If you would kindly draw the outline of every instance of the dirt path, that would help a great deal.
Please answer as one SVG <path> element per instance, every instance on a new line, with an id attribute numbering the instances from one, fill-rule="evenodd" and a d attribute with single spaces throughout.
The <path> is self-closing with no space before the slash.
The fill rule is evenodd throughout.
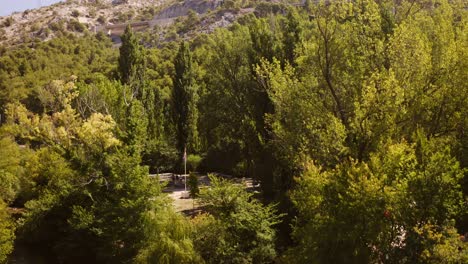
<path id="1" fill-rule="evenodd" d="M 195 199 L 190 198 L 189 189 L 185 190 L 184 186 L 183 181 L 180 181 L 175 185 L 171 182 L 164 190 L 173 201 L 173 205 L 176 212 L 180 212 L 186 215 L 190 216 L 202 212 L 202 209 Z M 232 176 L 220 174 L 217 174 L 221 177 L 227 178 L 239 184 L 243 184 L 247 190 L 252 190 L 255 188 L 253 182 L 251 178 L 232 178 Z M 199 186 L 201 188 L 210 186 L 210 182 L 208 176 L 202 175 L 203 176 L 198 176 Z"/>
<path id="2" fill-rule="evenodd" d="M 189 195 L 188 191 L 185 191 L 183 187 L 178 189 L 172 189 L 168 191 L 169 198 L 170 196 L 173 200 L 173 205 L 176 211 L 178 212 L 182 212 L 186 211 L 193 210 L 199 207 L 195 200 L 189 197 Z M 164 191 L 166 192 L 169 190 Z"/>

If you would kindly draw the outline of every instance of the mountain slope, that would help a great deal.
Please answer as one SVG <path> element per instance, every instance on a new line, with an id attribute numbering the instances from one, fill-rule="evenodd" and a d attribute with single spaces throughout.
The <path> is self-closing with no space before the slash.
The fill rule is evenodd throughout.
<path id="1" fill-rule="evenodd" d="M 85 1 L 68 1 L 37 9 L 29 10 L 22 12 L 17 12 L 9 16 L 0 17 L 0 44 L 7 45 L 23 43 L 36 39 L 43 41 L 62 35 L 67 32 L 73 32 L 76 34 L 83 34 L 87 31 L 94 31 L 99 26 L 123 23 L 130 21 L 140 21 L 151 20 L 162 6 L 170 3 L 171 0 L 129 0 L 125 1 L 97 0 L 87 0 Z"/>

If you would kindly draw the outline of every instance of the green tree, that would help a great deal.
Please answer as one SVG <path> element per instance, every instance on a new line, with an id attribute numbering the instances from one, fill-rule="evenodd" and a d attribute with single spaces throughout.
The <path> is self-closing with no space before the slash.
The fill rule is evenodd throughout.
<path id="1" fill-rule="evenodd" d="M 0 198 L 0 263 L 6 263 L 8 255 L 13 251 L 13 247 L 15 236 L 15 226 L 7 210 L 7 205 Z"/>
<path id="2" fill-rule="evenodd" d="M 145 110 L 142 104 L 139 100 L 132 100 L 128 108 L 126 124 L 126 138 L 125 143 L 131 148 L 132 148 L 131 152 L 139 157 L 144 149 L 146 142 L 147 138 L 148 120 Z"/>
<path id="3" fill-rule="evenodd" d="M 174 60 L 175 74 L 173 78 L 172 104 L 173 108 L 173 116 L 176 129 L 177 148 L 181 154 L 183 153 L 185 148 L 192 152 L 196 152 L 199 146 L 198 131 L 197 125 L 198 119 L 198 97 L 197 86 L 195 83 L 192 61 L 192 57 L 188 43 L 182 42 L 179 47 L 179 50 Z"/>
<path id="4" fill-rule="evenodd" d="M 211 184 L 211 188 L 204 189 L 200 195 L 200 203 L 205 206 L 211 216 L 206 217 L 205 221 L 200 220 L 196 226 L 194 244 L 197 250 L 208 263 L 269 263 L 275 258 L 276 252 L 274 244 L 276 232 L 273 227 L 280 222 L 280 217 L 275 212 L 274 205 L 264 206 L 249 193 L 245 190 L 243 186 L 233 184 L 225 180 L 210 176 Z"/>
<path id="5" fill-rule="evenodd" d="M 6 131 L 29 144 L 33 143 L 37 158 L 31 160 L 26 168 L 28 173 L 33 176 L 36 185 L 34 197 L 26 203 L 27 212 L 21 222 L 20 233 L 22 238 L 47 251 L 52 251 L 60 261 L 75 263 L 98 260 L 105 262 L 128 261 L 135 257 L 147 238 L 144 228 L 147 213 L 158 208 L 153 204 L 167 205 L 164 199 L 159 199 L 160 190 L 157 182 L 153 182 L 148 176 L 148 169 L 140 165 L 141 160 L 139 155 L 134 155 L 135 146 L 139 146 L 139 139 L 132 139 L 129 146 L 123 145 L 121 141 L 115 137 L 116 125 L 111 117 L 96 112 L 85 120 L 81 119 L 71 105 L 72 100 L 78 96 L 74 83 L 55 82 L 55 86 L 62 97 L 55 97 L 56 112 L 40 115 L 33 114 L 20 104 L 7 106 L 7 122 Z M 142 130 L 136 126 L 135 131 L 137 137 Z M 134 112 L 139 113 L 137 104 Z M 137 118 L 136 114 L 131 118 Z"/>
<path id="6" fill-rule="evenodd" d="M 148 139 L 143 156 L 143 163 L 149 165 L 152 172 L 156 172 L 159 170 L 172 170 L 174 166 L 180 158 L 174 143 L 175 139 L 175 128 L 174 128 L 171 104 L 171 94 L 173 86 L 172 74 L 174 70 L 173 59 L 177 50 L 173 48 L 158 49 L 154 48 L 147 50 L 147 69 L 146 73 L 147 79 L 147 87 L 146 94 L 142 99 L 148 119 L 148 126 L 147 135 Z"/>
<path id="7" fill-rule="evenodd" d="M 146 228 L 145 229 L 149 236 L 149 238 L 140 251 L 135 260 L 135 263 L 162 263 L 166 264 L 173 263 L 205 263 L 195 248 L 191 235 L 193 231 L 192 223 L 182 215 L 173 211 L 172 208 L 167 208 L 163 211 L 159 210 L 158 213 L 150 212 L 147 216 Z"/>
<path id="8" fill-rule="evenodd" d="M 28 47 L 18 46 L 18 49 L 10 49 L 0 57 L 0 103 L 3 111 L 6 104 L 21 100 L 28 108 L 37 113 L 42 111 L 41 106 L 38 102 L 36 92 L 52 80 L 59 79 L 65 79 L 72 75 L 76 75 L 80 77 L 80 81 L 86 81 L 86 83 L 92 83 L 97 79 L 104 77 L 109 78 L 114 74 L 117 57 L 117 53 L 108 38 L 100 40 L 92 36 L 87 36 L 79 37 L 71 35 L 64 37 L 58 37 L 46 42 L 34 43 L 34 52 Z M 77 50 L 81 51 L 78 53 L 74 52 Z"/>
<path id="9" fill-rule="evenodd" d="M 296 53 L 295 55 L 296 50 L 302 39 L 302 30 L 300 22 L 299 14 L 292 8 L 287 14 L 285 20 L 285 24 L 283 30 L 283 43 L 285 58 L 290 65 L 295 65 Z"/>
<path id="10" fill-rule="evenodd" d="M 410 146 L 404 143 L 386 146 L 372 155 L 370 163 L 345 161 L 334 169 L 325 170 L 312 164 L 307 165 L 308 170 L 299 180 L 297 189 L 293 192 L 292 199 L 299 213 L 294 228 L 293 236 L 299 244 L 290 251 L 289 257 L 300 263 L 370 263 L 383 261 L 391 263 L 425 263 L 438 260 L 437 254 L 442 253 L 445 241 L 447 241 L 446 248 L 456 248 L 452 234 L 447 231 L 453 228 L 453 220 L 461 211 L 463 199 L 458 182 L 463 175 L 463 171 L 447 149 L 443 150 L 437 149 L 437 140 L 417 146 Z M 437 242 L 425 233 L 437 231 L 435 236 L 441 239 Z M 429 255 L 424 252 L 439 252 Z"/>
<path id="11" fill-rule="evenodd" d="M 191 172 L 190 172 L 187 184 L 188 184 L 190 191 L 190 196 L 194 198 L 196 198 L 199 194 L 200 190 L 199 189 L 199 182 L 197 177 L 195 173 Z"/>
<path id="12" fill-rule="evenodd" d="M 468 261 L 468 246 L 465 241 L 461 241 L 460 236 L 455 228 L 451 225 L 443 226 L 433 225 L 428 223 L 414 229 L 415 233 L 419 236 L 418 238 L 422 243 L 422 247 L 423 249 L 418 259 L 419 263 L 442 263 L 446 264 L 453 263 L 464 263 Z"/>
<path id="13" fill-rule="evenodd" d="M 118 62 L 119 76 L 122 83 L 123 84 L 131 86 L 132 90 L 132 97 L 141 98 L 144 92 L 145 66 L 145 59 L 143 47 L 139 43 L 129 24 L 126 28 L 124 33 L 121 37 L 122 42 L 122 46 L 119 48 L 120 52 L 120 56 Z"/>
<path id="14" fill-rule="evenodd" d="M 197 168 L 198 169 L 200 164 L 202 161 L 202 157 L 198 155 L 192 154 L 191 154 L 187 156 L 187 169 L 194 172 L 197 172 Z"/>
<path id="15" fill-rule="evenodd" d="M 215 169 L 232 173 L 234 168 L 243 161 L 247 164 L 252 164 L 252 158 L 250 154 L 256 147 L 255 139 L 257 135 L 254 131 L 254 122 L 249 114 L 252 106 L 248 101 L 248 92 L 253 85 L 251 65 L 247 54 L 252 54 L 250 34 L 247 28 L 237 25 L 232 31 L 222 29 L 218 30 L 208 38 L 206 45 L 197 50 L 197 58 L 201 63 L 203 78 L 206 87 L 203 95 L 200 99 L 200 135 L 204 140 L 203 144 L 207 152 L 207 164 Z"/>
<path id="16" fill-rule="evenodd" d="M 21 179 L 22 169 L 20 165 L 21 160 L 20 155 L 20 149 L 18 145 L 9 137 L 0 138 L 0 194 L 1 192 L 0 199 L 8 203 L 13 202 L 17 197 L 21 187 Z"/>

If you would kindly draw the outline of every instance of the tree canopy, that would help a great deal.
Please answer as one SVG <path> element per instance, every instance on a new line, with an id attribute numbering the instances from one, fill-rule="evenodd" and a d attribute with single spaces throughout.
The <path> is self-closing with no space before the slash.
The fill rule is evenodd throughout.
<path id="1" fill-rule="evenodd" d="M 183 35 L 205 21 L 192 11 L 186 20 L 178 19 L 175 24 L 183 26 L 168 43 L 149 39 L 129 26 L 121 36 L 122 44 L 118 50 L 103 34 L 67 35 L 49 40 L 0 49 L 0 264 L 30 249 L 38 252 L 46 263 L 307 263 L 466 263 L 468 254 L 468 179 L 468 136 L 468 77 L 468 13 L 463 1 L 434 0 L 428 1 L 357 0 L 353 1 L 308 1 L 304 4 L 227 1 L 212 14 L 246 13 L 228 26 L 201 32 L 196 36 Z M 193 197 L 200 206 L 194 215 L 184 215 L 174 210 L 171 198 L 165 193 L 172 189 L 150 175 L 165 172 L 181 173 L 182 156 L 187 159 Z M 212 172 L 233 178 L 249 177 L 253 183 L 250 187 L 212 175 L 205 183 L 195 176 Z"/>

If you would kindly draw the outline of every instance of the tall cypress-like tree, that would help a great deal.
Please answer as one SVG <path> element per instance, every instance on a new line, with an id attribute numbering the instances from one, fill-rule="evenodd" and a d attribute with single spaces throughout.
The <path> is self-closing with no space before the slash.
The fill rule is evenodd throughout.
<path id="1" fill-rule="evenodd" d="M 143 104 L 138 100 L 133 100 L 127 110 L 127 117 L 126 124 L 127 134 L 125 140 L 130 149 L 130 153 L 139 157 L 141 153 L 144 149 L 147 138 L 148 122 L 148 118 L 145 112 Z"/>
<path id="2" fill-rule="evenodd" d="M 119 74 L 120 80 L 123 84 L 128 86 L 130 91 L 130 95 L 124 93 L 128 106 L 127 112 L 133 113 L 137 104 L 140 114 L 145 115 L 146 125 L 147 129 L 145 137 L 149 140 L 159 140 L 161 136 L 162 130 L 161 126 L 162 122 L 162 110 L 163 106 L 161 100 L 159 91 L 157 87 L 151 85 L 146 78 L 145 70 L 146 66 L 145 51 L 129 25 L 122 36 L 122 45 L 120 48 L 119 67 Z M 128 100 L 136 99 L 141 103 L 129 102 Z M 133 121 L 127 119 L 127 125 Z M 139 138 L 140 143 L 146 141 Z M 126 118 L 132 118 L 130 114 Z M 130 130 L 128 133 L 131 134 Z"/>
<path id="3" fill-rule="evenodd" d="M 296 57 L 295 52 L 296 46 L 300 43 L 301 39 L 302 30 L 300 24 L 297 12 L 292 8 L 287 14 L 283 34 L 283 43 L 284 47 L 285 59 L 291 65 L 296 66 L 295 61 Z"/>
<path id="4" fill-rule="evenodd" d="M 182 42 L 180 45 L 179 50 L 174 62 L 175 70 L 175 75 L 173 79 L 173 85 L 174 85 L 172 93 L 173 115 L 176 129 L 177 145 L 177 149 L 182 152 L 186 146 L 191 151 L 196 151 L 198 148 L 198 138 L 197 123 L 198 117 L 197 100 L 198 102 L 197 88 L 195 83 L 192 62 L 192 57 L 188 43 Z"/>
<path id="5" fill-rule="evenodd" d="M 134 34 L 132 28 L 128 25 L 124 33 L 121 37 L 122 42 L 122 46 L 120 48 L 120 53 L 118 69 L 119 69 L 119 77 L 122 84 L 129 85 L 132 89 L 133 96 L 135 96 L 140 99 L 141 99 L 144 94 L 144 87 L 145 63 L 144 52 L 143 48 L 139 43 L 137 38 Z"/>

